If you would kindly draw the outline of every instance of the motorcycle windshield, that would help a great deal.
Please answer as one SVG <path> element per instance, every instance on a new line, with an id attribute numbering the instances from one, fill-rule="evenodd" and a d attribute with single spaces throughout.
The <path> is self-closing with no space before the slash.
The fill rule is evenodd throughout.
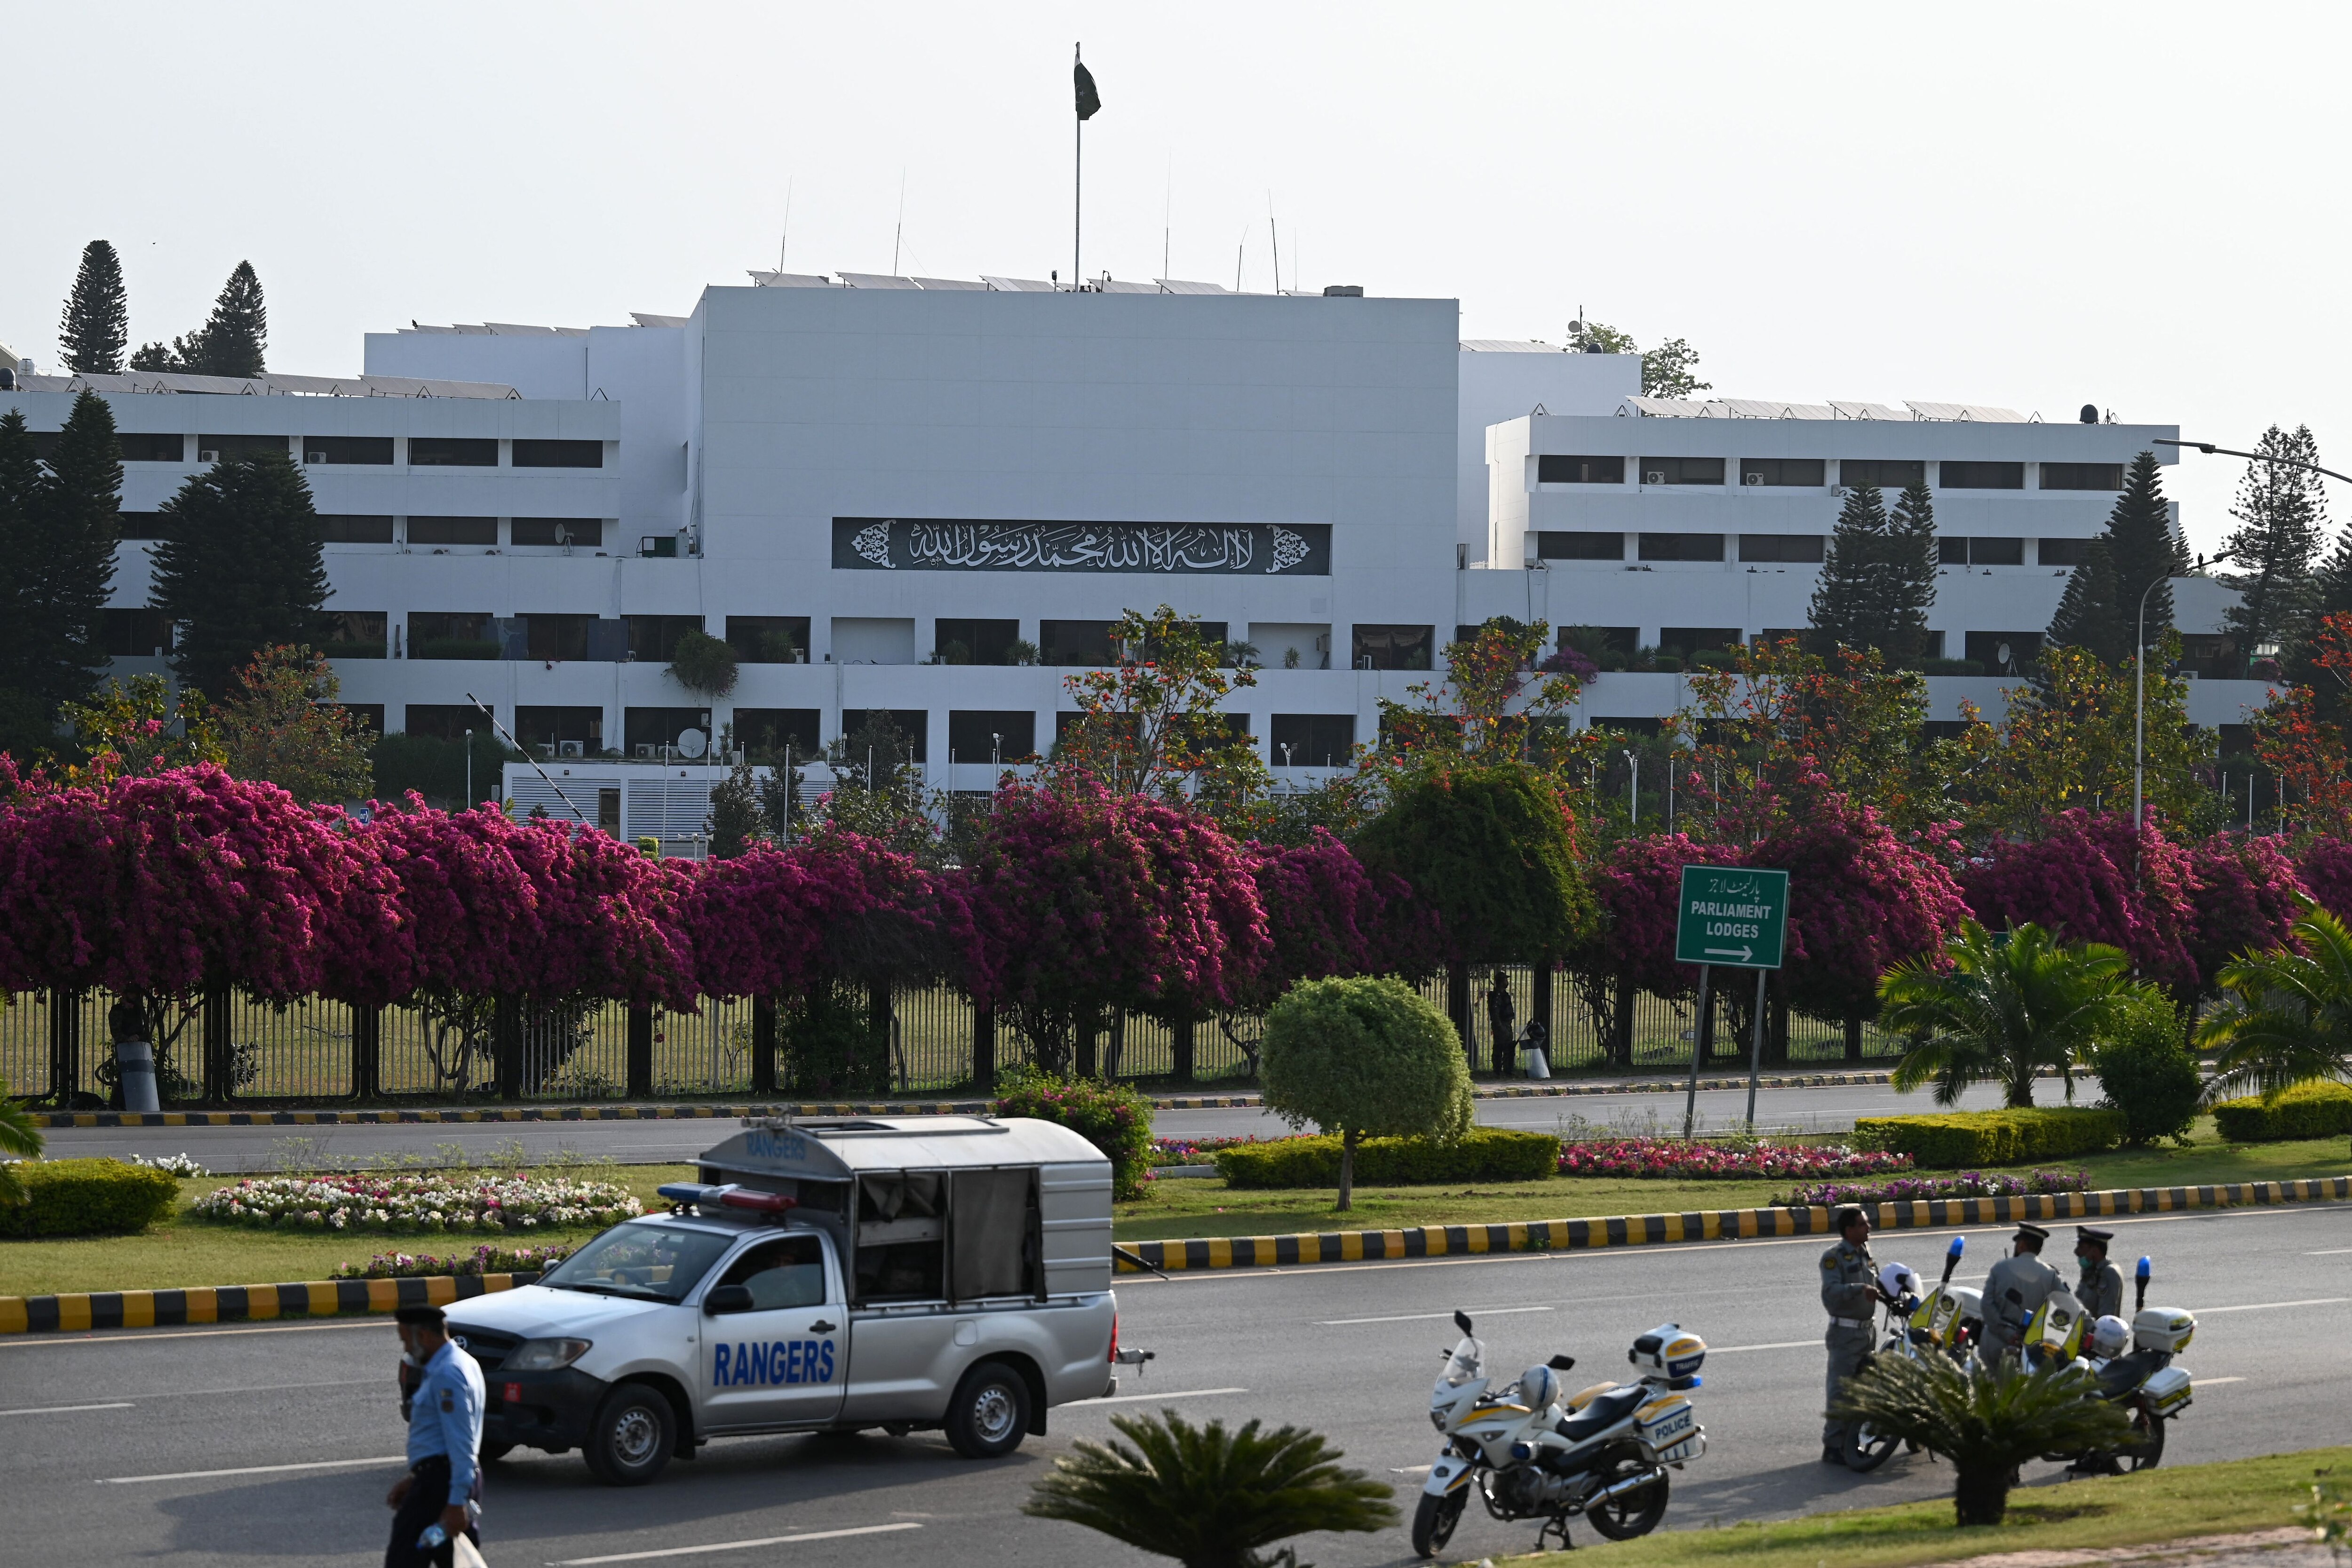
<path id="1" fill-rule="evenodd" d="M 1454 1388 L 1475 1380 L 1482 1376 L 1484 1345 L 1474 1338 L 1465 1337 L 1456 1346 L 1439 1382 L 1440 1388 Z"/>

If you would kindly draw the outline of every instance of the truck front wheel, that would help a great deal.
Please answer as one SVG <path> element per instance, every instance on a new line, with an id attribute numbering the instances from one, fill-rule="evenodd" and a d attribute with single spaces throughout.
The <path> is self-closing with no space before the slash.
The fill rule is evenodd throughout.
<path id="1" fill-rule="evenodd" d="M 607 1485 L 635 1486 L 651 1481 L 663 1470 L 675 1447 L 675 1415 L 667 1400 L 659 1392 L 640 1383 L 623 1384 L 606 1398 L 592 1421 L 583 1449 L 588 1467 L 598 1480 Z"/>
<path id="2" fill-rule="evenodd" d="M 958 1386 L 947 1412 L 945 1426 L 951 1445 L 963 1457 L 974 1459 L 1001 1458 L 1017 1448 L 1029 1426 L 1030 1391 L 1024 1380 L 1013 1368 L 997 1362 L 982 1362 L 967 1373 Z"/>

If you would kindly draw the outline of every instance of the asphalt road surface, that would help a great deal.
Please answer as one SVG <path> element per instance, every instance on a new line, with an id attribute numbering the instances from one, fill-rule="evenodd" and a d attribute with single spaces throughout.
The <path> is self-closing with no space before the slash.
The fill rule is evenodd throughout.
<path id="1" fill-rule="evenodd" d="M 732 1131 L 734 1122 L 713 1120 L 585 1122 L 511 1122 L 291 1127 L 58 1129 L 45 1133 L 50 1157 L 189 1152 L 215 1172 L 236 1173 L 298 1163 L 310 1166 L 363 1163 L 383 1156 L 430 1157 L 454 1146 L 478 1158 L 519 1147 L 527 1160 L 546 1160 L 566 1152 L 627 1163 L 687 1163 Z M 1685 1096 L 1677 1090 L 1627 1095 L 1481 1099 L 1478 1120 L 1486 1125 L 1551 1131 L 1570 1117 L 1633 1131 L 1680 1131 Z M 1759 1126 L 1811 1131 L 1847 1131 L 1856 1116 L 1935 1110 L 1924 1092 L 1903 1095 L 1884 1085 L 1759 1090 Z M 1278 1118 L 1253 1108 L 1157 1111 L 1153 1130 L 1162 1137 L 1282 1136 L 1290 1131 Z M 1745 1089 L 1701 1092 L 1697 1109 L 1706 1130 L 1736 1125 L 1746 1114 Z M 1998 1088 L 1977 1085 L 1961 1102 L 1969 1110 L 1999 1105 Z M 2077 1103 L 2095 1101 L 2099 1092 L 2095 1079 L 2077 1080 Z M 2048 1081 L 2036 1089 L 2040 1101 L 2059 1103 L 2060 1087 Z"/>
<path id="2" fill-rule="evenodd" d="M 1128 1377 L 1118 1403 L 1057 1409 L 1050 1435 L 992 1464 L 959 1460 L 937 1435 L 721 1439 L 643 1489 L 596 1487 L 579 1458 L 520 1451 L 489 1471 L 485 1555 L 500 1566 L 643 1561 L 714 1568 L 779 1563 L 1081 1568 L 1155 1561 L 1078 1528 L 1020 1515 L 1030 1485 L 1076 1437 L 1107 1436 L 1111 1414 L 1168 1406 L 1194 1416 L 1298 1422 L 1328 1435 L 1354 1463 L 1395 1484 L 1408 1511 L 1435 1445 L 1424 1414 L 1454 1307 L 1471 1309 L 1503 1374 L 1565 1350 L 1596 1380 L 1619 1372 L 1633 1337 L 1667 1318 L 1696 1328 L 1714 1347 L 1696 1401 L 1711 1450 L 1675 1478 L 1668 1529 L 1945 1494 L 1950 1472 L 1921 1457 L 1900 1458 L 1866 1478 L 1818 1462 L 1822 1363 L 1815 1238 L 1255 1271 L 1121 1283 L 1122 1342 L 1159 1352 L 1143 1386 Z M 382 1321 L 0 1340 L 0 1494 L 12 1500 L 0 1563 L 366 1564 L 381 1561 L 404 1435 L 393 1393 L 394 1332 Z M 2310 1206 L 2142 1217 L 2116 1222 L 2119 1255 L 2157 1258 L 2156 1303 L 2191 1307 L 2202 1321 L 2184 1364 L 2199 1377 L 2197 1400 L 2172 1428 L 2168 1463 L 2242 1457 L 2339 1441 L 2352 1372 L 2352 1206 Z M 1402 1528 L 1373 1535 L 1309 1538 L 1300 1555 L 1331 1568 L 1412 1562 Z M 1452 1561 L 1529 1548 L 1533 1524 L 1501 1525 L 1472 1510 L 1448 1551 Z M 1876 1256 L 1933 1266 L 1949 1232 L 1882 1235 Z M 2002 1232 L 1972 1229 L 1962 1279 L 1976 1280 L 2005 1247 Z M 2028 1485 L 2059 1485 L 2057 1467 L 2033 1464 Z"/>

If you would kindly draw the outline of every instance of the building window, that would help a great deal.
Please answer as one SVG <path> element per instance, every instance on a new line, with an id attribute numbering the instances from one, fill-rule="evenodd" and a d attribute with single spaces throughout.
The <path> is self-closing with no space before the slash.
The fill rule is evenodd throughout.
<path id="1" fill-rule="evenodd" d="M 1016 619 L 941 618 L 935 621 L 934 653 L 940 662 L 948 664 L 1003 665 L 1019 637 L 1019 623 Z M 1223 641 L 1221 627 L 1218 641 Z"/>
<path id="2" fill-rule="evenodd" d="M 519 706 L 515 710 L 515 739 L 546 757 L 567 754 L 567 748 L 577 748 L 576 754 L 593 755 L 602 753 L 604 710 L 592 706 Z M 474 728 L 488 728 L 487 721 L 478 721 Z"/>
<path id="3" fill-rule="evenodd" d="M 1945 460 L 1939 466 L 1938 489 L 2020 489 L 2023 488 L 2023 464 L 2019 462 L 1962 461 Z"/>
<path id="4" fill-rule="evenodd" d="M 713 738 L 710 709 L 694 707 L 628 707 L 624 711 L 625 753 L 635 760 L 662 759 L 667 754 L 684 754 L 678 742 L 687 731 L 699 731 L 707 745 Z"/>
<path id="5" fill-rule="evenodd" d="M 493 438 L 430 437 L 413 437 L 408 440 L 410 466 L 498 467 L 498 441 Z"/>
<path id="6" fill-rule="evenodd" d="M 302 438 L 305 463 L 315 465 L 355 465 L 391 466 L 394 461 L 394 438 L 389 437 L 311 436 Z"/>
<path id="7" fill-rule="evenodd" d="M 394 519 L 390 515 L 329 514 L 320 516 L 323 542 L 331 543 L 361 543 L 389 544 L 394 542 Z"/>
<path id="8" fill-rule="evenodd" d="M 331 658 L 383 658 L 387 656 L 388 616 L 383 611 L 330 610 L 324 614 L 328 637 L 320 650 Z"/>
<path id="9" fill-rule="evenodd" d="M 502 654 L 492 616 L 486 612 L 411 612 L 407 618 L 408 655 L 411 658 L 496 659 Z"/>
<path id="10" fill-rule="evenodd" d="M 1750 458 L 1740 460 L 1740 474 L 1742 486 L 1790 487 L 1822 487 L 1826 485 L 1826 460 L 1819 458 Z"/>
<path id="11" fill-rule="evenodd" d="M 2121 464 L 2044 462 L 2039 465 L 2040 488 L 2046 490 L 2085 490 L 2117 491 L 2124 488 L 2124 469 Z"/>
<path id="12" fill-rule="evenodd" d="M 805 663 L 810 641 L 811 617 L 766 616 L 730 616 L 725 619 L 725 639 L 734 649 L 740 661 L 747 663 Z"/>
<path id="13" fill-rule="evenodd" d="M 1009 764 L 1034 756 L 1035 714 L 1030 710 L 950 710 L 949 731 L 950 763 L 988 763 L 994 759 Z"/>
<path id="14" fill-rule="evenodd" d="M 237 458 L 247 458 L 269 456 L 287 457 L 289 452 L 289 437 L 282 436 L 232 434 L 200 434 L 197 438 L 199 461 L 206 464 Z"/>
<path id="15" fill-rule="evenodd" d="M 1964 658 L 1981 664 L 1989 673 L 2015 674 L 2029 668 L 2039 657 L 2043 634 L 2037 630 L 2006 631 L 1971 631 L 1964 633 Z"/>
<path id="16" fill-rule="evenodd" d="M 2022 565 L 2024 542 L 2021 537 L 1982 536 L 1937 536 L 1938 563 L 1945 565 Z"/>
<path id="17" fill-rule="evenodd" d="M 445 741 L 458 741 L 468 730 L 488 734 L 491 730 L 490 721 L 479 709 L 470 704 L 407 704 L 404 714 L 404 730 L 408 734 Z"/>
<path id="18" fill-rule="evenodd" d="M 471 545 L 492 546 L 498 544 L 498 520 L 494 517 L 411 517 L 407 521 L 407 542 L 412 545 Z"/>
<path id="19" fill-rule="evenodd" d="M 185 435 L 178 433 L 117 432 L 117 440 L 122 462 L 158 462 L 177 464 L 185 462 Z"/>
<path id="20" fill-rule="evenodd" d="M 1540 455 L 1538 458 L 1538 483 L 1609 484 L 1621 486 L 1624 481 L 1625 459 L 1622 456 L 1582 456 Z"/>
<path id="21" fill-rule="evenodd" d="M 1841 459 L 1840 464 L 1840 483 L 1847 488 L 1871 484 L 1884 489 L 1897 489 L 1925 483 L 1925 460 L 1883 459 Z"/>
<path id="22" fill-rule="evenodd" d="M 1822 535 L 1741 534 L 1738 558 L 1743 562 L 1801 563 L 1821 563 L 1824 558 L 1825 541 Z"/>
<path id="23" fill-rule="evenodd" d="M 526 655 L 531 659 L 565 661 L 584 660 L 588 656 L 589 626 L 597 617 L 582 614 L 527 614 L 519 617 L 524 627 Z"/>
<path id="24" fill-rule="evenodd" d="M 1664 626 L 1661 628 L 1658 646 L 1661 652 L 1676 654 L 1685 658 L 1706 652 L 1721 652 L 1739 646 L 1744 639 L 1742 628 Z"/>
<path id="25" fill-rule="evenodd" d="M 1624 557 L 1624 535 L 1622 531 L 1605 532 L 1544 531 L 1538 533 L 1538 558 L 1541 560 L 1594 561 L 1622 561 Z"/>
<path id="26" fill-rule="evenodd" d="M 1725 481 L 1725 458 L 1705 457 L 1644 457 L 1640 459 L 1641 481 L 1646 485 L 1722 485 Z"/>
<path id="27" fill-rule="evenodd" d="M 845 744 L 851 752 L 850 764 L 863 769 L 866 760 L 861 748 L 873 743 L 874 732 L 886 730 L 897 733 L 895 760 L 888 763 L 877 755 L 874 760 L 877 774 L 886 774 L 890 766 L 908 761 L 908 749 L 912 747 L 912 761 L 919 764 L 928 763 L 928 710 L 867 710 L 845 708 L 842 711 L 842 733 Z"/>
<path id="28" fill-rule="evenodd" d="M 1049 666 L 1108 666 L 1116 662 L 1118 651 L 1113 637 L 1117 623 L 1108 621 L 1045 620 L 1040 623 L 1041 662 Z"/>
<path id="29" fill-rule="evenodd" d="M 104 651 L 110 658 L 165 657 L 172 649 L 172 625 L 163 610 L 150 607 L 110 609 L 103 610 Z"/>
<path id="30" fill-rule="evenodd" d="M 820 731 L 821 710 L 813 709 L 755 708 L 735 708 L 732 721 L 735 742 L 756 759 L 773 757 L 780 760 L 788 745 L 796 764 L 815 757 L 821 750 Z"/>
<path id="31" fill-rule="evenodd" d="M 1352 757 L 1356 721 L 1354 713 L 1327 714 L 1275 714 L 1270 719 L 1270 759 L 1275 765 L 1329 767 L 1346 765 Z"/>
<path id="32" fill-rule="evenodd" d="M 661 615 L 639 615 L 626 616 L 629 654 L 640 662 L 667 662 L 674 658 L 677 643 L 688 632 L 701 632 L 704 619 L 694 616 Z"/>
<path id="33" fill-rule="evenodd" d="M 1354 668 L 1382 670 L 1430 670 L 1435 629 L 1430 626 L 1359 625 L 1352 627 L 1351 664 Z"/>
<path id="34" fill-rule="evenodd" d="M 2038 560 L 2040 564 L 2050 566 L 2077 567 L 2087 563 L 2095 540 L 2079 538 L 2070 539 L 2044 538 L 2038 542 Z"/>
<path id="35" fill-rule="evenodd" d="M 1719 533 L 1662 533 L 1643 532 L 1639 535 L 1639 560 L 1645 562 L 1720 562 L 1724 560 L 1725 536 Z"/>
<path id="36" fill-rule="evenodd" d="M 512 466 L 519 468 L 599 468 L 603 467 L 604 443 L 599 440 L 517 438 L 513 441 Z M 495 463 L 494 445 L 490 462 Z"/>
<path id="37" fill-rule="evenodd" d="M 510 542 L 518 546 L 578 546 L 596 547 L 603 543 L 604 520 L 599 518 L 516 517 L 510 520 Z"/>
<path id="38" fill-rule="evenodd" d="M 120 511 L 117 515 L 117 531 L 119 539 L 128 541 L 152 541 L 164 538 L 163 515 L 155 512 Z"/>

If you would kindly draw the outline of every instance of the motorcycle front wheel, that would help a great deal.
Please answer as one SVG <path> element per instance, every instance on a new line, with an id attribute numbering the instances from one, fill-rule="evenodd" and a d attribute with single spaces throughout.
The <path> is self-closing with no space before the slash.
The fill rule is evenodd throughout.
<path id="1" fill-rule="evenodd" d="M 1423 1558 L 1432 1558 L 1447 1544 L 1464 1510 L 1468 1489 L 1465 1486 L 1441 1497 L 1423 1494 L 1419 1500 L 1412 1528 L 1412 1542 L 1417 1554 Z"/>
<path id="2" fill-rule="evenodd" d="M 1630 1540 L 1652 1532 L 1663 1520 L 1669 1500 L 1669 1482 L 1662 1471 L 1653 1484 L 1589 1506 L 1584 1516 L 1601 1535 L 1613 1541 Z M 1605 1464 L 1600 1471 L 1599 1482 L 1601 1489 L 1647 1468 L 1638 1458 L 1625 1458 Z"/>
<path id="3" fill-rule="evenodd" d="M 1852 1471 L 1868 1473 L 1884 1465 L 1901 1444 L 1901 1438 L 1864 1424 L 1857 1427 L 1844 1453 L 1845 1463 Z"/>

